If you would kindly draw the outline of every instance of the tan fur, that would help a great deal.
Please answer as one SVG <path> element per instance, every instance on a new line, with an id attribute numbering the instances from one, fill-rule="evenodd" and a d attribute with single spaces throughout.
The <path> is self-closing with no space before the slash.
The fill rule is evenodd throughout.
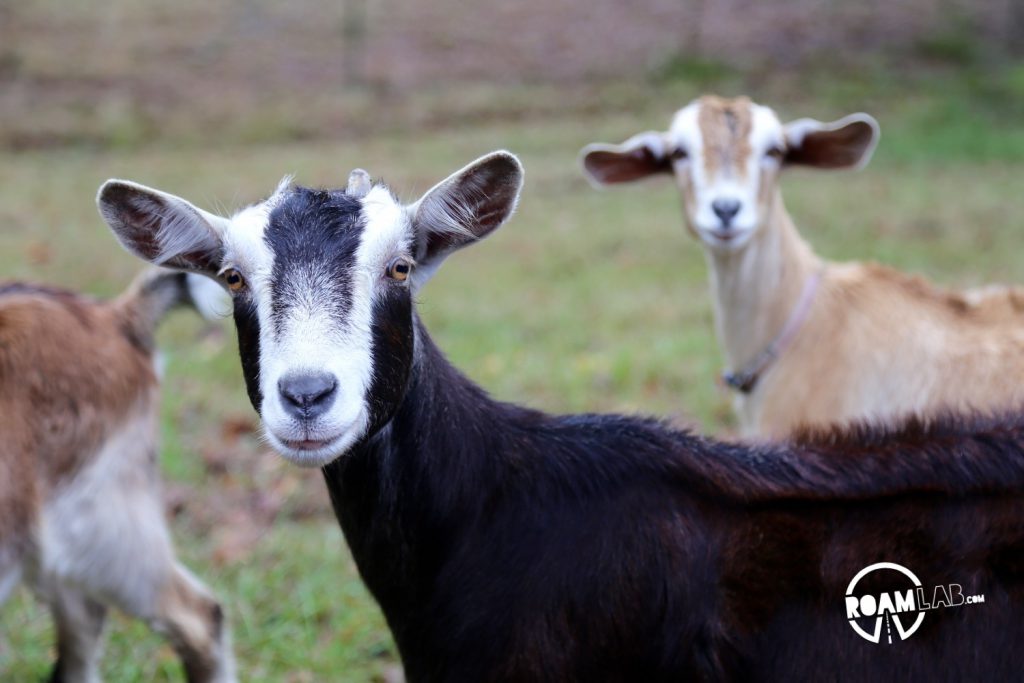
<path id="1" fill-rule="evenodd" d="M 698 121 L 703 140 L 705 169 L 708 176 L 714 176 L 720 172 L 735 173 L 742 179 L 746 174 L 746 161 L 751 152 L 749 137 L 752 122 L 751 101 L 745 97 L 727 99 L 715 96 L 705 96 L 699 99 L 700 106 Z"/>
<path id="2" fill-rule="evenodd" d="M 927 416 L 945 410 L 969 409 L 992 411 L 1015 407 L 1024 399 L 1024 290 L 1005 287 L 956 294 L 938 289 L 921 279 L 875 264 L 822 262 L 799 236 L 784 206 L 776 186 L 766 209 L 770 217 L 742 253 L 710 257 L 717 330 L 731 368 L 742 367 L 779 333 L 797 302 L 805 280 L 819 268 L 824 275 L 809 313 L 789 348 L 769 367 L 752 393 L 735 397 L 742 430 L 748 436 L 786 437 L 800 426 L 915 413 Z"/>
<path id="3" fill-rule="evenodd" d="M 989 411 L 1011 408 L 1024 400 L 1024 387 L 1019 379 L 1024 371 L 1024 315 L 1009 303 L 1023 295 L 1019 290 L 1007 290 L 978 303 L 969 303 L 963 296 L 934 289 L 921 280 L 874 264 L 827 264 L 823 285 L 808 319 L 793 345 L 766 375 L 746 406 L 757 433 L 779 436 L 792 432 L 798 425 L 886 416 L 911 412 L 928 416 L 944 410 L 978 409 Z"/>
<path id="4" fill-rule="evenodd" d="M 166 633 L 183 663 L 190 680 L 209 680 L 219 668 L 218 660 L 224 653 L 215 648 L 211 648 L 209 644 L 218 642 L 222 629 L 223 615 L 221 607 L 200 582 L 185 570 L 180 567 L 173 579 L 169 581 L 160 599 L 160 618 L 157 628 Z"/>
<path id="5" fill-rule="evenodd" d="M 0 392 L 11 409 L 0 413 L 0 430 L 24 449 L 28 444 L 38 457 L 32 458 L 45 494 L 93 454 L 110 428 L 140 400 L 148 403 L 156 382 L 149 356 L 139 352 L 121 331 L 126 323 L 117 310 L 70 294 L 17 294 L 0 298 Z M 32 410 L 17 409 L 13 406 L 32 406 Z"/>
<path id="6" fill-rule="evenodd" d="M 196 580 L 185 584 L 195 596 L 176 600 L 172 610 L 162 596 L 181 584 L 162 510 L 156 452 L 158 417 L 158 381 L 153 368 L 152 345 L 153 329 L 177 291 L 168 278 L 181 276 L 153 269 L 139 278 L 125 295 L 111 303 L 98 302 L 69 292 L 21 286 L 0 287 L 0 579 L 16 569 L 51 607 L 57 622 L 59 660 L 54 675 L 67 680 L 98 680 L 98 656 L 107 603 L 173 632 L 175 623 L 201 621 L 208 624 L 204 639 L 191 638 L 190 651 L 204 653 L 205 663 L 190 680 L 233 680 L 233 667 L 220 622 L 219 607 Z M 215 621 L 209 603 L 218 608 Z"/>
<path id="7" fill-rule="evenodd" d="M 750 394 L 734 394 L 741 430 L 747 436 L 785 437 L 800 426 L 918 414 L 924 417 L 950 410 L 998 411 L 1019 407 L 1024 398 L 1024 289 L 991 288 L 955 293 L 940 290 L 921 280 L 875 264 L 823 262 L 799 235 L 785 207 L 779 189 L 779 171 L 788 164 L 824 169 L 860 168 L 869 160 L 880 135 L 877 121 L 861 112 L 827 123 L 803 118 L 783 125 L 774 113 L 744 97 L 732 99 L 706 95 L 678 111 L 667 132 L 645 131 L 618 145 L 591 143 L 580 153 L 584 171 L 596 185 L 614 185 L 672 172 L 683 200 L 685 223 L 690 233 L 702 243 L 709 266 L 716 332 L 724 352 L 726 368 L 738 374 L 760 373 Z M 760 362 L 798 309 L 802 321 L 772 362 Z M 715 202 L 728 199 L 737 207 L 735 215 L 723 218 Z M 808 306 L 798 308 L 807 285 L 818 282 Z"/>

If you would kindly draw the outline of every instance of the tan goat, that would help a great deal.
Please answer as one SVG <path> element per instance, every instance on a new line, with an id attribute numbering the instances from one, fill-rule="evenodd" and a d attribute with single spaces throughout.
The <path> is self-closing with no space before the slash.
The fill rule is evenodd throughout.
<path id="1" fill-rule="evenodd" d="M 598 185 L 629 182 L 657 174 L 672 174 L 682 195 L 688 230 L 702 242 L 709 265 L 716 329 L 729 369 L 724 378 L 736 391 L 735 405 L 744 435 L 779 436 L 790 434 L 799 425 L 872 418 L 907 413 L 930 414 L 944 409 L 996 409 L 1019 403 L 1024 396 L 1024 292 L 1000 288 L 957 294 L 938 290 L 922 280 L 879 265 L 864 263 L 832 263 L 821 259 L 799 235 L 783 203 L 779 187 L 779 172 L 790 164 L 824 168 L 857 168 L 867 163 L 878 140 L 878 124 L 867 114 L 855 114 L 831 123 L 802 119 L 783 125 L 773 111 L 746 98 L 728 99 L 706 96 L 677 111 L 669 131 L 640 133 L 620 145 L 592 144 L 580 154 L 586 174 Z"/>
<path id="2" fill-rule="evenodd" d="M 217 294 L 196 289 L 194 277 L 154 268 L 141 274 L 125 293 L 107 304 L 64 291 L 17 284 L 0 286 L 0 604 L 22 577 L 51 609 L 56 623 L 58 656 L 52 681 L 98 682 L 104 618 L 109 605 L 141 619 L 168 638 L 182 660 L 189 681 L 234 681 L 235 673 L 228 632 L 220 605 L 198 579 L 176 561 L 163 509 L 157 455 L 159 381 L 154 366 L 154 327 L 177 304 L 212 305 Z"/>

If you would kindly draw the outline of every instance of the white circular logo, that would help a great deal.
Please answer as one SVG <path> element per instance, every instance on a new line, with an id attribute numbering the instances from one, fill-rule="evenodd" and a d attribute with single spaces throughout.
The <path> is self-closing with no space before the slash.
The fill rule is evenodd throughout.
<path id="1" fill-rule="evenodd" d="M 889 562 L 880 562 L 866 567 L 855 575 L 846 589 L 846 608 L 847 618 L 854 631 L 864 639 L 877 644 L 881 641 L 883 621 L 886 629 L 887 643 L 892 644 L 892 627 L 894 623 L 899 640 L 905 640 L 916 632 L 922 623 L 925 615 L 915 600 L 916 596 L 915 592 L 922 584 L 915 574 L 903 566 Z M 855 592 L 856 586 L 866 576 L 879 570 L 892 570 L 903 574 L 913 585 L 904 591 L 897 590 L 876 595 L 870 594 L 859 594 Z M 858 621 L 863 621 L 874 618 L 873 628 L 871 632 L 864 629 Z M 916 618 L 910 627 L 905 630 L 901 618 L 908 619 L 916 612 Z"/>

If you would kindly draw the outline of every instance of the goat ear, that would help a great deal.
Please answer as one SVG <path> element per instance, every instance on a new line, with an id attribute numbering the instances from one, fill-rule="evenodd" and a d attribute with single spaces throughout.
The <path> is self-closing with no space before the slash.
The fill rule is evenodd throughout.
<path id="1" fill-rule="evenodd" d="M 878 122 L 870 115 L 863 113 L 856 113 L 830 123 L 825 123 L 811 119 L 799 119 L 784 126 L 787 148 L 785 163 L 827 169 L 852 168 L 859 169 L 868 163 L 878 142 L 880 131 Z"/>
<path id="2" fill-rule="evenodd" d="M 516 156 L 506 151 L 496 151 L 479 158 L 432 188 L 418 201 L 408 208 L 416 238 L 416 259 L 420 267 L 417 271 L 431 273 L 446 256 L 458 249 L 485 237 L 505 222 L 512 214 L 517 204 L 523 181 L 523 167 Z"/>
<path id="3" fill-rule="evenodd" d="M 100 213 L 121 243 L 128 251 L 142 259 L 158 265 L 213 275 L 220 269 L 223 253 L 223 236 L 229 221 L 204 211 L 179 197 L 128 181 L 111 179 L 102 185 L 96 198 Z"/>
<path id="4" fill-rule="evenodd" d="M 636 135 L 619 145 L 596 143 L 585 146 L 581 151 L 579 159 L 586 176 L 595 187 L 634 181 L 661 173 L 672 173 L 672 167 L 664 135 L 653 131 L 648 131 Z"/>

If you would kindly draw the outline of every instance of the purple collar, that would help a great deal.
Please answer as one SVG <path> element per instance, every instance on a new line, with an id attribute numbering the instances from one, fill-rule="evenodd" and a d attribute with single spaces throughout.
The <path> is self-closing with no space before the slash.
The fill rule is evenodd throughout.
<path id="1" fill-rule="evenodd" d="M 758 354 L 738 371 L 725 370 L 721 377 L 724 383 L 733 389 L 745 394 L 751 393 L 768 367 L 785 349 L 791 342 L 807 317 L 823 276 L 823 269 L 820 269 L 807 278 L 797 302 L 780 333 Z"/>

